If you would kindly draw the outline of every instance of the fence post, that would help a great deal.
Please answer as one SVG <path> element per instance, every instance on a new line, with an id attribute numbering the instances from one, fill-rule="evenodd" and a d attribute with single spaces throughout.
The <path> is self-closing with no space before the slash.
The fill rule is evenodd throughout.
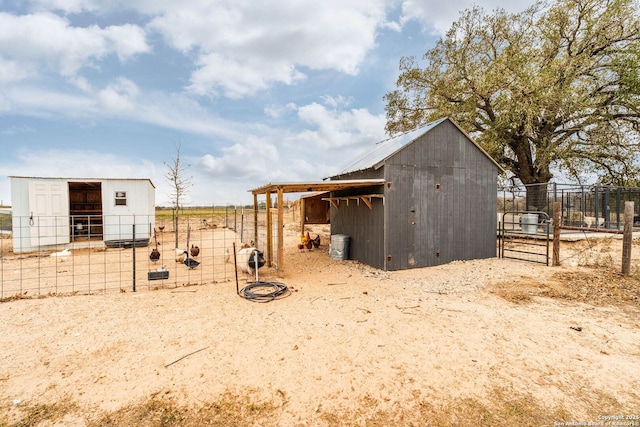
<path id="1" fill-rule="evenodd" d="M 135 226 L 135 222 L 132 226 L 132 239 L 133 237 L 132 246 L 132 251 L 133 273 L 133 292 L 136 292 L 136 246 L 135 241 L 136 237 Z"/>
<path id="2" fill-rule="evenodd" d="M 561 216 L 561 202 L 556 201 L 553 205 L 553 245 L 552 266 L 560 266 L 560 238 Z"/>
<path id="3" fill-rule="evenodd" d="M 628 275 L 630 274 L 631 256 L 633 224 L 634 208 L 634 202 L 632 201 L 625 202 L 624 219 L 623 244 L 622 255 L 622 274 Z"/>

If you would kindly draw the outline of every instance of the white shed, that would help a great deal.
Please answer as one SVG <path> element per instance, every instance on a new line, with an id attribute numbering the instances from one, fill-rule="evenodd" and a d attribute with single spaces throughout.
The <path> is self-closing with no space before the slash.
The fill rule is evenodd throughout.
<path id="1" fill-rule="evenodd" d="M 151 238 L 155 224 L 155 185 L 148 179 L 76 178 L 59 178 L 11 176 L 12 224 L 14 253 L 53 249 L 72 243 L 77 246 L 83 242 L 104 241 L 106 245 L 123 246 L 129 245 L 146 246 Z"/>

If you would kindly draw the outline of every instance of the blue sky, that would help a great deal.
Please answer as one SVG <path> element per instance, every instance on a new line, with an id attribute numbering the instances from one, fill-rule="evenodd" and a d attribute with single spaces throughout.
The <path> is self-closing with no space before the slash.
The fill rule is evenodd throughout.
<path id="1" fill-rule="evenodd" d="M 318 181 L 338 171 L 346 163 L 385 137 L 384 95 L 394 88 L 401 56 L 422 56 L 458 17 L 461 10 L 472 6 L 472 0 L 322 0 L 238 1 L 227 0 L 0 0 L 0 201 L 7 205 L 11 200 L 9 176 L 150 178 L 156 186 L 156 204 L 169 205 L 171 189 L 165 175 L 179 143 L 186 172 L 193 184 L 187 195 L 186 205 L 234 204 L 252 202 L 250 189 L 272 182 Z M 519 0 L 503 4 L 496 0 L 477 2 L 488 11 L 500 6 L 512 11 L 520 11 L 533 2 Z"/>

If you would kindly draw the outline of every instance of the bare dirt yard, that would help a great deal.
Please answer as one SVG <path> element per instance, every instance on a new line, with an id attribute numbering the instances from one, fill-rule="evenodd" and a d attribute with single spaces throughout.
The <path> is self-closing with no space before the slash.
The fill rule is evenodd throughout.
<path id="1" fill-rule="evenodd" d="M 289 226 L 285 239 L 286 265 L 282 279 L 266 267 L 260 270 L 260 280 L 284 282 L 291 294 L 267 303 L 252 302 L 237 296 L 235 280 L 149 291 L 6 300 L 0 304 L 0 426 L 201 426 L 475 426 L 640 425 L 640 240 L 634 239 L 631 277 L 620 275 L 622 239 L 605 238 L 562 244 L 560 268 L 499 258 L 454 263 L 428 268 L 385 273 L 354 261 L 336 261 L 328 256 L 326 228 L 320 249 L 297 250 L 299 230 Z M 253 279 L 240 274 L 240 288 Z"/>

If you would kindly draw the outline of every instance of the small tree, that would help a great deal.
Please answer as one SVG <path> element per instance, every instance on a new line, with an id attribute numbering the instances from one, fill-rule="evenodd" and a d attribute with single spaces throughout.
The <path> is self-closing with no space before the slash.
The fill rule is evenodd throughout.
<path id="1" fill-rule="evenodd" d="M 179 228 L 178 226 L 179 210 L 188 190 L 192 185 L 191 178 L 186 176 L 186 169 L 184 168 L 190 165 L 183 165 L 181 157 L 181 143 L 175 144 L 176 154 L 172 159 L 171 163 L 164 162 L 165 166 L 167 166 L 167 172 L 166 177 L 171 184 L 171 201 L 174 214 L 175 246 L 178 247 L 178 234 Z"/>

